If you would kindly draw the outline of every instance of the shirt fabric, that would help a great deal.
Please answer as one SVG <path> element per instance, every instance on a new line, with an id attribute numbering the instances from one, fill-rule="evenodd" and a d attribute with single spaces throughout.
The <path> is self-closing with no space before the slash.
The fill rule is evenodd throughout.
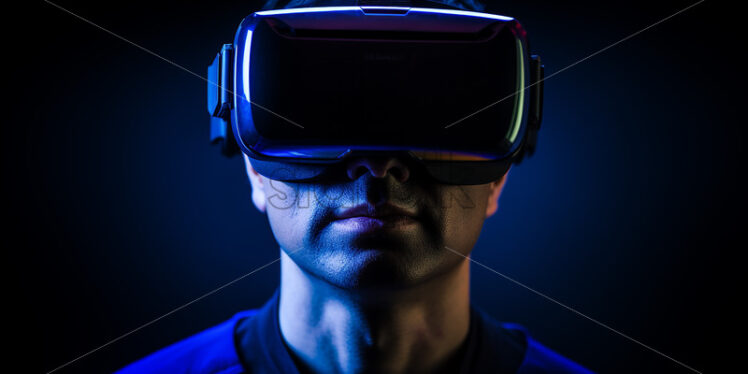
<path id="1" fill-rule="evenodd" d="M 239 312 L 227 321 L 160 350 L 119 370 L 116 374 L 146 373 L 239 374 L 300 373 L 280 332 L 278 307 L 280 288 L 273 295 L 261 308 Z M 499 374 L 509 373 L 526 374 L 552 373 L 563 374 L 586 374 L 590 371 L 553 351 L 533 339 L 523 327 L 517 324 L 497 322 L 477 306 L 470 304 L 471 321 L 466 341 L 462 348 L 460 374 L 484 373 Z"/>

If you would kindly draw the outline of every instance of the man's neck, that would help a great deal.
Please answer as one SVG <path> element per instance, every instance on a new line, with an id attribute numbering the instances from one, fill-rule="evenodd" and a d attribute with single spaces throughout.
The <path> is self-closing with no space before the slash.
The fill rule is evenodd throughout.
<path id="1" fill-rule="evenodd" d="M 296 361 L 304 364 L 300 370 L 315 373 L 420 373 L 450 372 L 458 363 L 460 350 L 467 337 L 470 322 L 469 281 L 469 263 L 467 259 L 451 270 L 411 288 L 377 293 L 375 302 L 355 291 L 341 289 L 305 272 L 281 249 L 281 274 L 279 314 L 280 330 Z"/>

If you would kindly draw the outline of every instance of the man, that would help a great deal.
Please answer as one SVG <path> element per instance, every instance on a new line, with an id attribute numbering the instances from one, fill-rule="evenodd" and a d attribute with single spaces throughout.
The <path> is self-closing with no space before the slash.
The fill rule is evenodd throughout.
<path id="1" fill-rule="evenodd" d="M 486 185 L 448 186 L 432 183 L 416 168 L 395 157 L 382 158 L 366 157 L 349 160 L 339 183 L 329 184 L 285 183 L 263 177 L 254 170 L 246 155 L 245 163 L 252 189 L 252 199 L 258 210 L 266 214 L 281 249 L 281 283 L 275 294 L 262 308 L 237 314 L 233 319 L 156 353 L 126 368 L 121 372 L 280 373 L 586 373 L 585 369 L 542 346 L 517 325 L 499 324 L 469 302 L 470 253 L 485 219 L 495 213 L 506 176 Z M 463 204 L 453 201 L 458 194 L 472 203 Z"/>
<path id="2" fill-rule="evenodd" d="M 273 297 L 260 308 L 236 314 L 232 319 L 153 354 L 121 370 L 121 373 L 151 372 L 156 373 L 556 373 L 585 373 L 589 371 L 538 343 L 519 325 L 498 323 L 469 301 L 470 254 L 486 219 L 494 214 L 509 171 L 490 182 L 478 184 L 443 184 L 431 177 L 425 167 L 399 151 L 348 157 L 344 162 L 328 168 L 323 177 L 310 181 L 281 181 L 257 172 L 255 161 L 243 153 L 255 207 L 267 217 L 280 249 L 281 282 Z M 308 1 L 297 5 L 310 6 Z"/>

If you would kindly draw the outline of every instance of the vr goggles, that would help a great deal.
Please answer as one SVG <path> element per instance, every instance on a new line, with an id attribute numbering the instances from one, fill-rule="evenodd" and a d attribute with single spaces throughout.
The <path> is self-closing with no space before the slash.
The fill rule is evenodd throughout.
<path id="1" fill-rule="evenodd" d="M 481 184 L 500 179 L 512 164 L 533 153 L 541 121 L 543 66 L 538 56 L 530 54 L 525 31 L 515 19 L 494 14 L 432 7 L 390 6 L 360 6 L 295 8 L 253 12 L 240 23 L 233 44 L 225 44 L 208 69 L 208 111 L 211 116 L 211 143 L 220 144 L 223 155 L 247 154 L 254 169 L 268 178 L 285 181 L 311 181 L 324 176 L 326 171 L 350 157 L 397 154 L 421 165 L 439 182 L 449 184 Z"/>

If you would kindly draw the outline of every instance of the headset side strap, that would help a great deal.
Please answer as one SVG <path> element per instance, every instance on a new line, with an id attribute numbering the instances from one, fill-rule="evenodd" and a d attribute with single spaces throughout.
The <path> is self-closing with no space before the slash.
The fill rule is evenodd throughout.
<path id="1" fill-rule="evenodd" d="M 211 116 L 210 127 L 210 140 L 211 144 L 221 144 L 221 152 L 226 156 L 231 156 L 238 153 L 238 147 L 234 138 L 231 125 L 231 112 L 233 105 L 233 95 L 231 90 L 233 79 L 232 73 L 233 55 L 233 44 L 224 44 L 221 50 L 208 68 L 208 94 L 207 98 L 208 104 L 208 111 Z"/>
<path id="2" fill-rule="evenodd" d="M 530 66 L 530 72 L 532 85 L 530 94 L 531 100 L 530 114 L 528 120 L 528 132 L 523 157 L 529 157 L 534 153 L 536 146 L 538 133 L 541 125 L 542 117 L 543 95 L 543 89 L 544 67 L 541 62 L 540 56 L 536 55 L 531 55 Z"/>
<path id="3" fill-rule="evenodd" d="M 540 56 L 536 55 L 531 55 L 530 64 L 530 77 L 531 85 L 529 86 L 530 94 L 529 110 L 526 133 L 521 146 L 514 157 L 513 163 L 519 165 L 526 158 L 532 155 L 535 150 L 538 134 L 542 119 L 543 89 L 544 67 L 541 62 Z"/>
<path id="4" fill-rule="evenodd" d="M 531 80 L 533 85 L 531 93 L 532 97 L 532 104 L 530 120 L 534 125 L 536 129 L 540 128 L 542 117 L 543 98 L 544 68 L 542 64 L 540 56 L 536 55 L 531 55 Z"/>

